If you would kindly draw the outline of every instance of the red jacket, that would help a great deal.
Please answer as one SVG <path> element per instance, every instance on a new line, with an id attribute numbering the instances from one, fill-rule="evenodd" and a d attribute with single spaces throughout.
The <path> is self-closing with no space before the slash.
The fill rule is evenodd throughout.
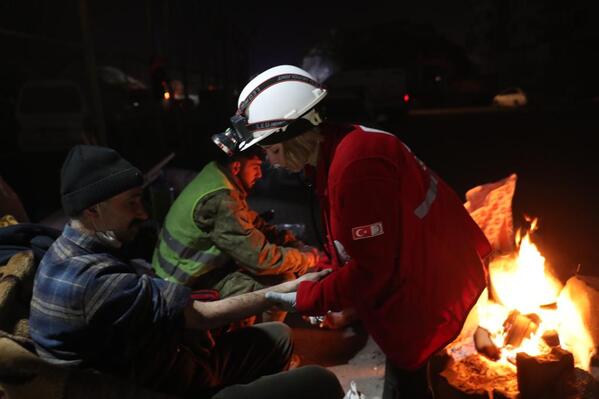
<path id="1" fill-rule="evenodd" d="M 354 306 L 369 332 L 393 364 L 400 368 L 414 369 L 423 365 L 430 356 L 453 340 L 459 333 L 467 315 L 486 285 L 486 270 L 481 259 L 490 254 L 491 248 L 484 235 L 469 215 L 452 189 L 411 153 L 410 149 L 392 134 L 358 126 L 349 126 L 342 134 L 339 127 L 327 125 L 316 172 L 316 187 L 319 194 L 330 241 L 338 240 L 352 259 L 322 281 L 301 283 L 297 292 L 297 309 L 302 313 L 317 314 Z"/>

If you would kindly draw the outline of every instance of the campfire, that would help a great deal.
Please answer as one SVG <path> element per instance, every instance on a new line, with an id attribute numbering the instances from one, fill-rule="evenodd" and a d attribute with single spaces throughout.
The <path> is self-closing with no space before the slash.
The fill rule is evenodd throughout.
<path id="1" fill-rule="evenodd" d="M 560 296 L 563 287 L 559 280 L 553 277 L 546 268 L 545 259 L 531 240 L 531 234 L 537 229 L 537 219 L 531 221 L 531 228 L 522 237 L 519 230 L 516 236 L 516 245 L 517 251 L 513 254 L 499 257 L 492 261 L 489 267 L 491 298 L 486 305 L 479 308 L 479 326 L 489 332 L 494 345 L 502 352 L 498 361 L 514 363 L 516 353 L 523 352 L 531 356 L 537 356 L 550 353 L 552 347 L 559 345 L 575 354 L 576 365 L 588 371 L 590 356 L 587 351 L 593 346 L 569 297 Z M 559 342 L 560 331 L 565 328 L 574 329 L 575 335 L 589 338 L 584 340 L 565 343 Z"/>
<path id="2" fill-rule="evenodd" d="M 527 220 L 530 226 L 527 231 L 517 233 L 515 239 L 515 249 L 512 253 L 494 258 L 489 265 L 489 286 L 473 310 L 469 321 L 475 320 L 474 332 L 465 328 L 466 333 L 447 348 L 452 357 L 437 370 L 441 374 L 440 382 L 436 384 L 437 397 L 444 398 L 472 397 L 505 398 L 575 398 L 590 397 L 585 392 L 596 388 L 596 384 L 590 373 L 596 344 L 589 326 L 599 315 L 592 315 L 594 300 L 599 299 L 599 285 L 594 279 L 574 276 L 564 285 L 549 272 L 544 258 L 531 238 L 538 225 L 536 220 Z"/>

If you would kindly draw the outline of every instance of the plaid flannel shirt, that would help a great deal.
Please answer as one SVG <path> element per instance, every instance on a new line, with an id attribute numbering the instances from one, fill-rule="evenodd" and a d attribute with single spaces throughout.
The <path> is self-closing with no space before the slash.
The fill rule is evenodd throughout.
<path id="1" fill-rule="evenodd" d="M 66 365 L 89 367 L 146 383 L 153 380 L 158 380 L 174 359 L 184 328 L 183 310 L 190 298 L 189 288 L 146 275 L 138 275 L 133 268 L 108 250 L 97 238 L 67 225 L 62 234 L 50 248 L 42 260 L 37 271 L 31 303 L 30 324 L 30 333 L 39 355 L 50 362 Z"/>

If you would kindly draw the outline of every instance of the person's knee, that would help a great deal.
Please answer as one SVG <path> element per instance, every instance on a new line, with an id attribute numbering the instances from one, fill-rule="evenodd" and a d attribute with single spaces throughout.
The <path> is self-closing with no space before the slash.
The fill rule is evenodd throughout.
<path id="1" fill-rule="evenodd" d="M 325 382 L 327 381 L 332 382 L 339 384 L 338 380 L 335 374 L 331 371 L 323 367 L 315 365 L 307 365 L 299 368 L 297 370 L 307 376 L 309 376 L 315 380 L 319 380 Z"/>
<path id="2" fill-rule="evenodd" d="M 258 397 L 268 399 L 275 398 L 302 399 L 306 398 L 317 399 L 341 399 L 344 394 L 337 377 L 333 373 L 328 370 L 318 366 L 305 366 L 293 370 L 265 376 L 245 385 L 238 384 L 226 388 L 220 391 L 214 398 L 224 399 L 244 397 Z"/>
<path id="3" fill-rule="evenodd" d="M 311 365 L 307 365 L 294 370 L 298 377 L 303 379 L 310 384 L 313 384 L 314 387 L 318 387 L 318 397 L 327 398 L 341 398 L 344 394 L 343 390 L 337 377 L 334 373 L 327 369 L 319 366 Z"/>
<path id="4" fill-rule="evenodd" d="M 260 328 L 266 331 L 268 335 L 278 340 L 279 339 L 292 340 L 292 332 L 291 328 L 287 325 L 283 323 L 279 322 L 268 322 L 266 323 L 262 323 L 255 326 L 255 327 Z"/>
<path id="5" fill-rule="evenodd" d="M 268 322 L 266 323 L 262 323 L 256 326 L 263 329 L 264 329 L 271 338 L 275 343 L 275 345 L 284 348 L 293 347 L 293 339 L 292 332 L 291 328 L 287 325 L 281 322 Z"/>
<path id="6" fill-rule="evenodd" d="M 273 351 L 280 359 L 281 364 L 286 365 L 291 358 L 294 346 L 291 328 L 285 324 L 280 322 L 269 322 L 257 324 L 252 327 L 261 330 L 266 336 L 269 342 L 268 347 L 272 348 Z"/>

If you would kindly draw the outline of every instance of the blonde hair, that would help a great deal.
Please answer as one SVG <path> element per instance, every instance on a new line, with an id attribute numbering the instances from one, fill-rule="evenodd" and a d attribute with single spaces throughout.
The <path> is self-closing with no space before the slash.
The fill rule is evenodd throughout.
<path id="1" fill-rule="evenodd" d="M 314 128 L 300 135 L 286 141 L 282 143 L 282 147 L 286 166 L 292 170 L 300 170 L 307 164 L 315 165 L 318 151 L 319 144 L 324 139 L 318 128 Z"/>

